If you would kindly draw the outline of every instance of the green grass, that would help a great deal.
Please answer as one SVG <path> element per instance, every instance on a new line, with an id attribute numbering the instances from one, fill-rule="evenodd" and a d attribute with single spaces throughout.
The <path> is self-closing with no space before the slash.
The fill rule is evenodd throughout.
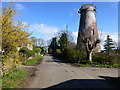
<path id="1" fill-rule="evenodd" d="M 26 79 L 28 75 L 28 72 L 26 71 L 21 70 L 17 68 L 15 68 L 8 73 L 2 77 L 2 88 L 18 88 L 18 87 L 21 82 L 22 81 Z"/>
<path id="2" fill-rule="evenodd" d="M 26 65 L 35 65 L 40 58 L 41 60 L 42 56 L 40 55 L 35 56 L 33 59 L 31 59 L 28 60 L 24 63 L 22 64 Z"/>
<path id="3" fill-rule="evenodd" d="M 78 66 L 85 67 L 91 67 L 91 65 L 89 64 L 85 64 L 75 63 L 73 64 Z"/>
<path id="4" fill-rule="evenodd" d="M 120 64 L 109 65 L 105 64 L 98 64 L 100 65 L 96 65 L 96 67 L 101 67 L 112 68 L 116 68 L 120 67 Z"/>
<path id="5" fill-rule="evenodd" d="M 85 67 L 99 67 L 112 68 L 116 68 L 120 67 L 120 64 L 109 65 L 105 64 L 97 64 L 99 65 L 93 64 L 85 64 L 75 63 L 73 64 L 78 66 Z"/>

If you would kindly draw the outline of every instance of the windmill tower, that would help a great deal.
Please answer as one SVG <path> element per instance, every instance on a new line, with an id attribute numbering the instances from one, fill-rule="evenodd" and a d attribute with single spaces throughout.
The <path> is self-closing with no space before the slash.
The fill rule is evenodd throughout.
<path id="1" fill-rule="evenodd" d="M 87 38 L 91 41 L 87 43 L 90 44 L 87 46 L 93 45 L 98 39 L 99 41 L 98 35 L 98 31 L 96 22 L 96 18 L 95 14 L 96 8 L 94 5 L 90 4 L 85 4 L 83 5 L 82 6 L 79 10 L 78 13 L 82 14 L 81 15 L 80 19 L 79 28 L 77 42 L 77 48 L 82 51 L 83 51 L 87 48 L 85 46 L 86 38 Z M 93 52 L 96 52 L 94 53 L 99 52 L 100 52 L 100 47 L 99 43 L 93 48 Z"/>

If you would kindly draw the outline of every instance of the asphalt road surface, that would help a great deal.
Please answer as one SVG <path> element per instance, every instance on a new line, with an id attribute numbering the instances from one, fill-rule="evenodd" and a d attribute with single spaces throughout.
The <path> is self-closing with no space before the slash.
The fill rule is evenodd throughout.
<path id="1" fill-rule="evenodd" d="M 27 88 L 48 88 L 46 89 L 53 88 L 112 88 L 116 87 L 106 81 L 106 78 L 113 77 L 117 77 L 118 75 L 118 69 L 116 68 L 102 68 L 86 67 L 78 67 L 72 66 L 68 64 L 60 62 L 58 61 L 60 60 L 53 59 L 53 57 L 49 55 L 45 55 L 43 60 L 41 64 L 37 66 L 36 76 L 34 80 L 31 82 L 30 83 Z"/>

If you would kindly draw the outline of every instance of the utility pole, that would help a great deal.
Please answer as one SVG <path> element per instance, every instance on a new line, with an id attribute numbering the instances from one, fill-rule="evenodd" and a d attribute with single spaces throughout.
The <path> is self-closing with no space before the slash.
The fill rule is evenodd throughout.
<path id="1" fill-rule="evenodd" d="M 66 41 L 67 39 L 66 46 L 67 50 L 68 48 L 68 25 L 66 25 L 66 34 L 67 38 Z"/>
<path id="2" fill-rule="evenodd" d="M 56 47 L 55 46 L 55 37 L 53 41 L 54 41 L 54 55 L 55 53 Z"/>

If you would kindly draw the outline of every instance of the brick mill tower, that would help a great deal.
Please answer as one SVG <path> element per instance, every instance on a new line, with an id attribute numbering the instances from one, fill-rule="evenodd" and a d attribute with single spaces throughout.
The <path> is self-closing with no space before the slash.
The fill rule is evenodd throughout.
<path id="1" fill-rule="evenodd" d="M 89 39 L 88 42 L 89 45 L 88 46 L 92 47 L 91 45 L 95 46 L 94 45 L 94 43 L 96 43 L 98 39 L 99 41 L 98 35 L 98 31 L 96 22 L 96 18 L 95 14 L 96 8 L 94 5 L 90 4 L 85 4 L 83 5 L 82 6 L 79 10 L 78 13 L 82 14 L 81 15 L 80 19 L 79 28 L 77 42 L 77 48 L 82 51 L 84 51 L 86 48 L 85 43 L 86 41 L 87 43 L 86 38 Z M 95 47 L 93 49 L 93 53 L 100 52 L 100 46 L 98 42 Z"/>

